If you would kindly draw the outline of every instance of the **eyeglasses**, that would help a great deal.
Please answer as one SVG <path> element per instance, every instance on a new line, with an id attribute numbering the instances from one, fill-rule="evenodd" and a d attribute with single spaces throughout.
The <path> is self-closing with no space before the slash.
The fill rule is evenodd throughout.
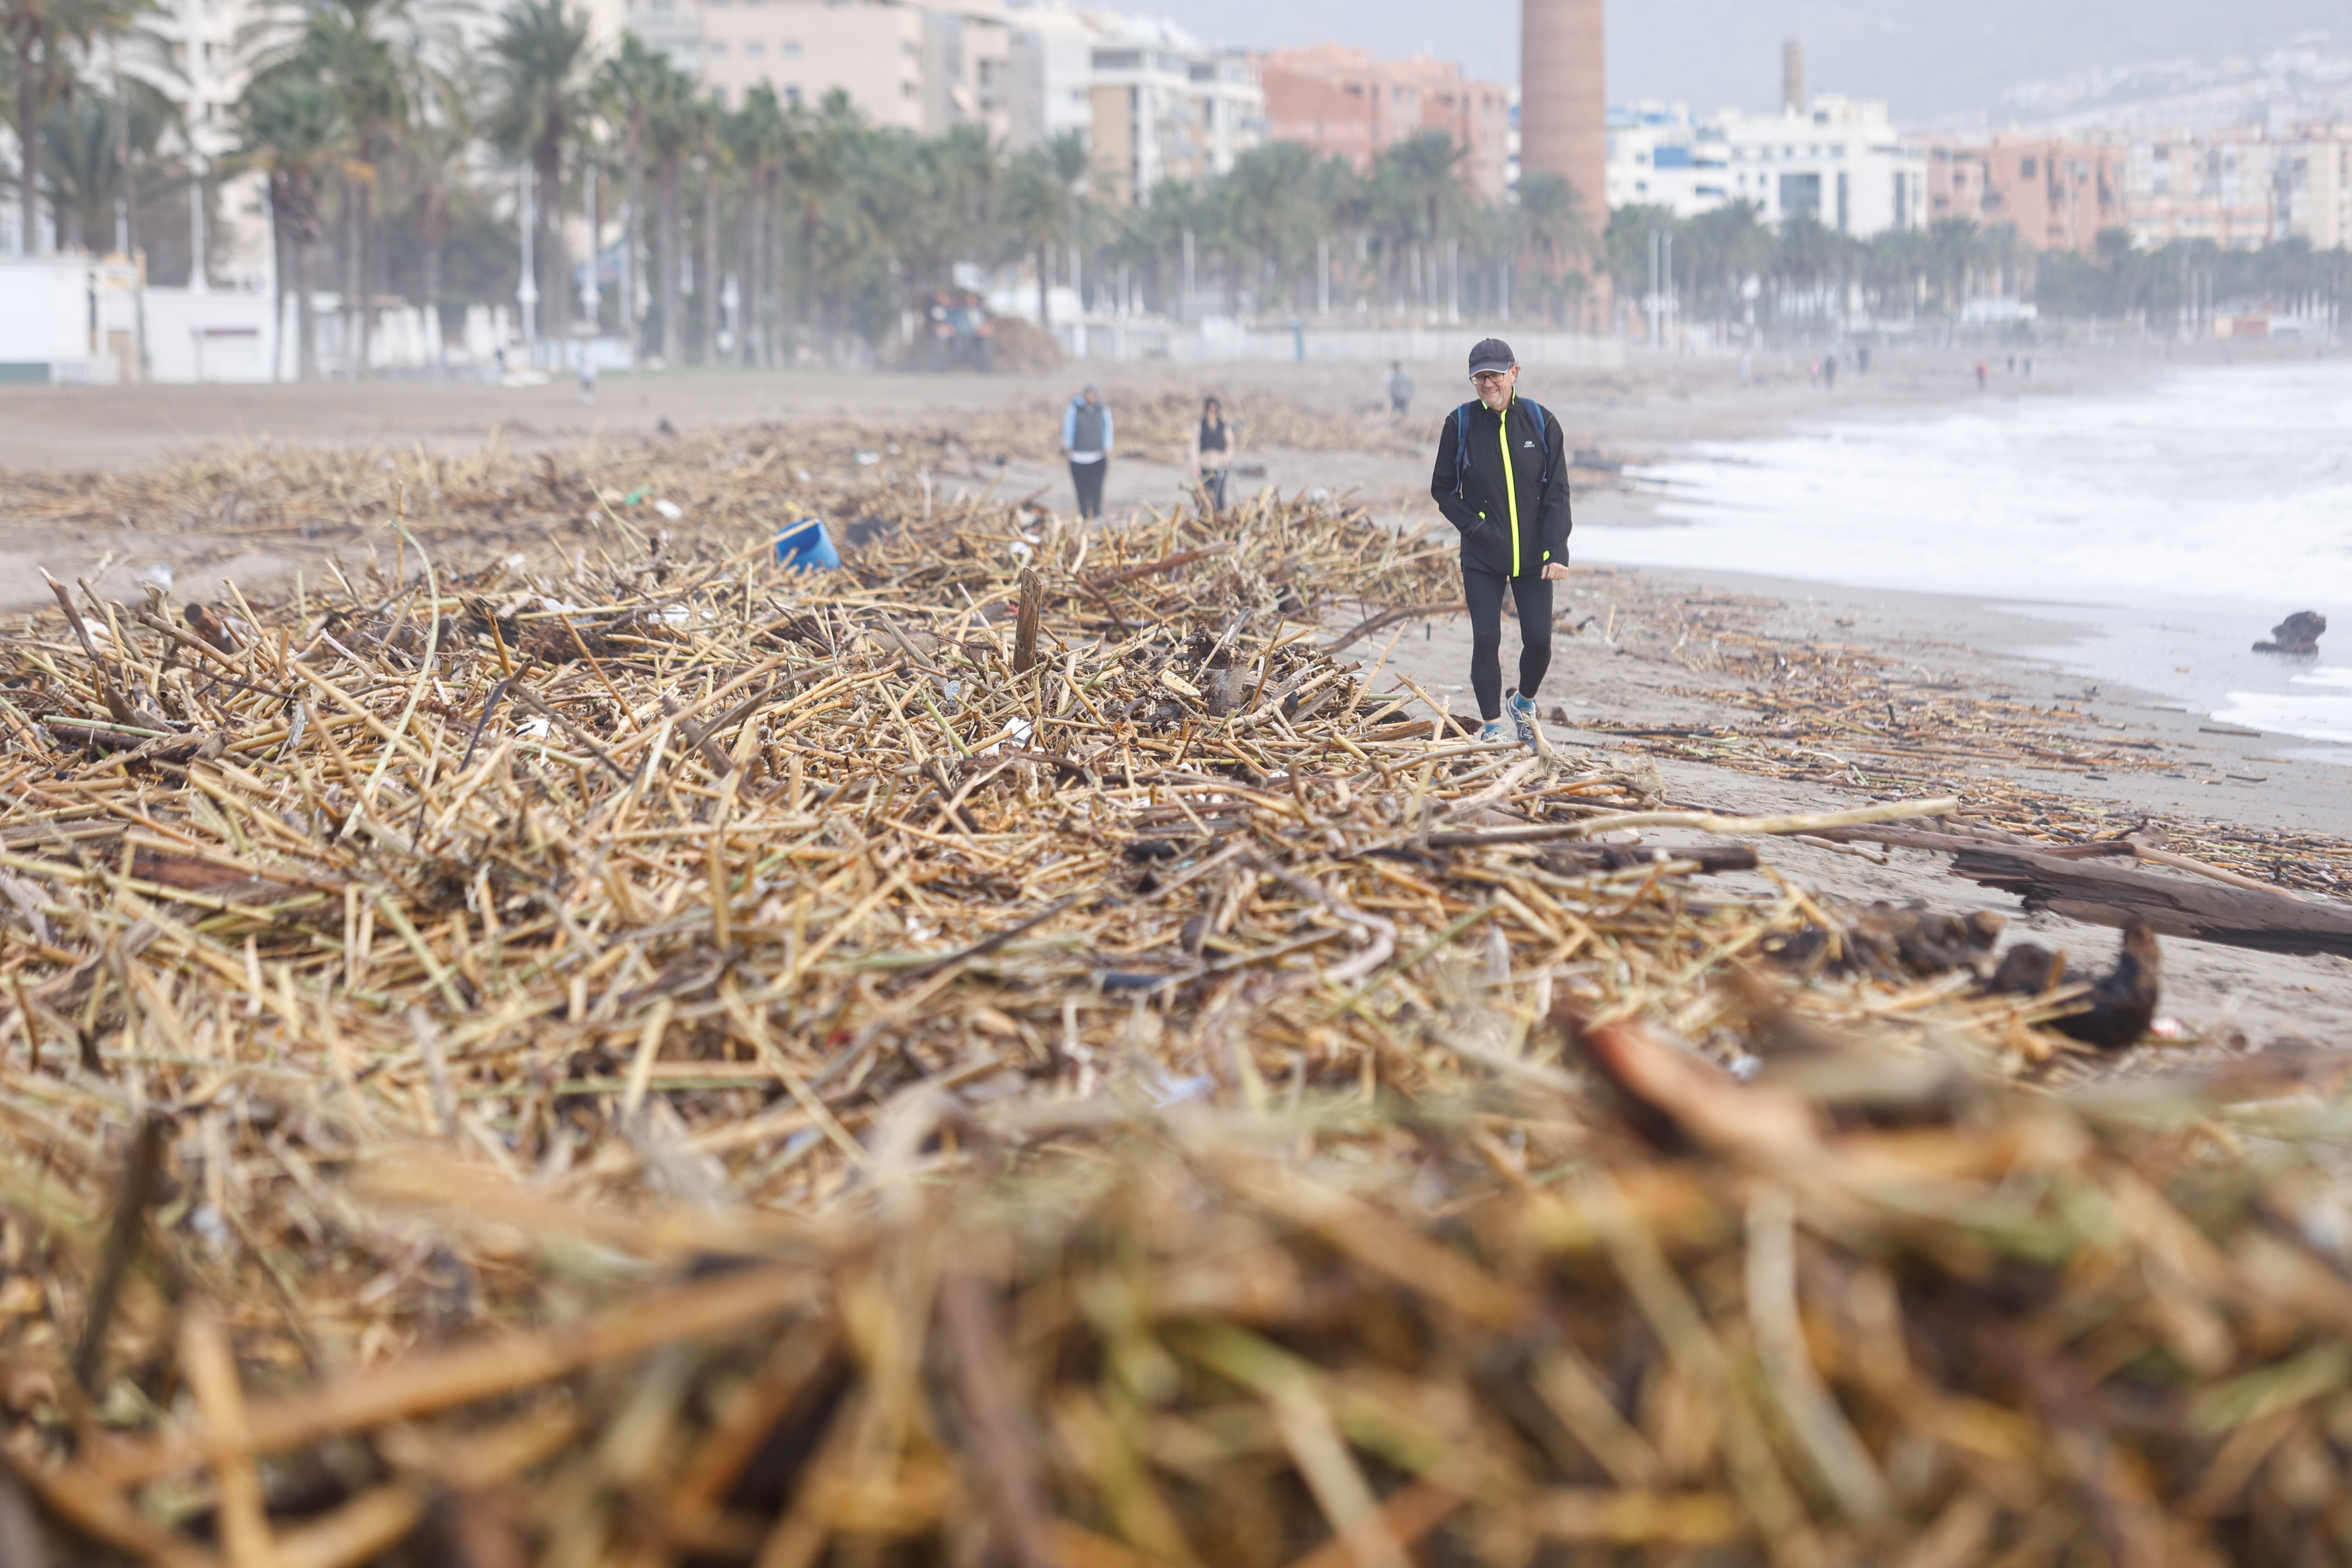
<path id="1" fill-rule="evenodd" d="M 1474 385 L 1483 388 L 1491 385 L 1500 386 L 1507 380 L 1508 372 L 1486 372 L 1474 374 L 1470 378 Z"/>

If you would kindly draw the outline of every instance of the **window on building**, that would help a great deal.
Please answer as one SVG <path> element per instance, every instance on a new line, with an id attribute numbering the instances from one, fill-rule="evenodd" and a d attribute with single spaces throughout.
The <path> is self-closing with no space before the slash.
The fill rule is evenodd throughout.
<path id="1" fill-rule="evenodd" d="M 782 56 L 788 58 L 799 58 L 802 54 L 802 45 L 797 41 L 787 40 L 781 43 L 778 49 Z M 983 81 L 987 79 L 991 62 L 982 62 L 982 73 Z"/>
<path id="2" fill-rule="evenodd" d="M 2037 160 L 2032 156 L 2021 159 L 2021 177 L 2030 179 L 2035 177 L 2037 173 Z"/>
<path id="3" fill-rule="evenodd" d="M 729 53 L 729 45 L 723 41 L 711 41 L 706 45 L 706 54 L 712 58 L 723 58 Z M 753 52 L 752 47 L 747 47 L 747 54 Z"/>
<path id="4" fill-rule="evenodd" d="M 751 40 L 745 43 L 743 52 L 747 58 L 762 58 L 766 51 L 765 42 L 759 40 Z M 713 46 L 715 52 L 719 46 Z"/>

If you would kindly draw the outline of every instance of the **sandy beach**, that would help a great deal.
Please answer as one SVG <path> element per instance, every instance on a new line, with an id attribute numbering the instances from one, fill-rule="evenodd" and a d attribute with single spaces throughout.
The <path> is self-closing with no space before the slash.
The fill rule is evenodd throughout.
<path id="1" fill-rule="evenodd" d="M 2215 721 L 2143 686 L 2085 678 L 2066 653 L 2093 633 L 2062 606 L 2030 606 L 1925 592 L 1858 589 L 1725 572 L 1580 566 L 1561 597 L 1560 633 L 1542 705 L 1557 746 L 1647 756 L 1674 799 L 1733 813 L 1842 809 L 1874 796 L 1863 773 L 1843 784 L 1792 778 L 1693 736 L 1736 735 L 1753 720 L 1751 685 L 1701 658 L 1710 616 L 1791 646 L 1843 645 L 1906 666 L 1937 688 L 2067 710 L 2052 721 L 2130 745 L 2145 765 L 2112 772 L 2074 764 L 2033 768 L 2011 781 L 2132 828 L 2210 821 L 2335 840 L 2352 838 L 2352 797 L 2329 749 Z M 874 428 L 995 422 L 1009 409 L 1049 411 L 1082 378 L 1096 377 L 1115 407 L 1203 389 L 1283 398 L 1361 430 L 1355 449 L 1250 447 L 1240 487 L 1352 495 L 1393 526 L 1432 521 L 1420 426 L 1438 419 L 1457 382 L 1452 367 L 1416 367 L 1423 397 L 1402 428 L 1380 407 L 1375 368 L 1107 366 L 1032 377 L 683 375 L 607 379 L 592 407 L 568 384 L 520 388 L 383 384 L 311 388 L 0 389 L 0 460 L 24 494 L 79 470 L 124 471 L 181 462 L 231 445 L 471 451 L 485 443 L 625 448 L 661 432 L 850 419 Z M 1664 526 L 1656 490 L 1624 474 L 1694 444 L 1772 437 L 1825 418 L 1895 420 L 1971 406 L 1982 398 L 2029 400 L 2150 384 L 2169 367 L 2160 353 L 2041 351 L 2032 381 L 2007 374 L 1980 395 L 1971 353 L 1883 353 L 1872 372 L 1824 390 L 1792 355 L 1762 357 L 1744 387 L 1735 361 L 1670 361 L 1555 384 L 1529 380 L 1583 455 L 1575 507 L 1584 528 Z M 100 571 L 107 593 L 135 596 L 135 575 L 168 565 L 186 590 L 224 577 L 257 592 L 350 552 L 352 536 L 325 518 L 299 528 L 257 528 L 228 509 L 159 527 L 131 514 L 67 528 L 0 513 L 0 608 L 28 611 L 49 602 L 40 569 L 64 579 Z M 2191 1044 L 2238 1048 L 2295 1041 L 2334 1044 L 2352 993 L 2352 960 L 2279 955 L 2168 939 L 2166 1010 Z M 1770 858 L 1778 870 L 1837 897 L 1996 910 L 2083 963 L 2105 963 L 2116 933 L 2045 914 L 2022 916 L 2014 898 L 1951 876 L 1940 852 L 1780 843 Z M 1466 713 L 1467 623 L 1455 614 L 1369 638 L 1360 648 Z M 971 470 L 936 482 L 1066 506 L 1066 476 L 1035 454 L 979 452 Z M 1129 443 L 1112 465 L 1110 511 L 1181 503 L 1177 453 Z"/>

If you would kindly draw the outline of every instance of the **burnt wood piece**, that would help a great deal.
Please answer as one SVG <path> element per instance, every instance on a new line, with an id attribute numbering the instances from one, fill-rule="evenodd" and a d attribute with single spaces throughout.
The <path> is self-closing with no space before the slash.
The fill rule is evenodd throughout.
<path id="1" fill-rule="evenodd" d="M 2329 953 L 2352 957 L 2352 909 L 2339 904 L 2178 879 L 2094 860 L 2067 859 L 2023 850 L 1974 847 L 1955 853 L 1953 874 L 2020 896 L 2029 910 L 2043 910 L 2088 923 L 2127 929 L 2134 921 L 2143 921 L 2156 932 L 2256 950 L 2295 954 Z"/>
<path id="2" fill-rule="evenodd" d="M 1759 862 L 1754 848 L 1742 845 L 1688 847 L 1670 849 L 1621 845 L 1577 845 L 1549 851 L 1541 858 L 1547 868 L 1561 876 L 1618 870 L 1665 862 L 1694 863 L 1703 875 L 1756 869 Z"/>
<path id="3" fill-rule="evenodd" d="M 2052 1027 L 2104 1049 L 2121 1049 L 2142 1038 L 2153 1019 L 2160 998 L 2161 958 L 2156 935 L 2146 922 L 2135 921 L 2126 927 L 2115 967 L 2105 976 L 2086 976 L 2065 968 L 2064 955 L 2029 942 L 2019 944 L 2007 952 L 1988 986 L 1989 991 L 2037 996 L 2067 984 L 2089 981 L 2088 1009 L 2052 1020 Z"/>

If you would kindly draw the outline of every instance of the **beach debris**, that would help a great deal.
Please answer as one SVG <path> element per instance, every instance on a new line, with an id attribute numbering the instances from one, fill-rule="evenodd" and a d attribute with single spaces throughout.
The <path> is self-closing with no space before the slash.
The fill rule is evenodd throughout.
<path id="1" fill-rule="evenodd" d="M 1315 631 L 1444 592 L 1452 554 L 1339 505 L 1257 500 L 1213 529 L 1173 513 L 1101 531 L 1047 526 L 1025 565 L 1005 550 L 1024 514 L 867 486 L 898 525 L 821 573 L 775 563 L 772 498 L 685 485 L 667 465 L 724 473 L 725 437 L 648 454 L 646 480 L 694 498 L 687 526 L 649 540 L 565 475 L 448 458 L 437 502 L 294 594 L 223 597 L 220 644 L 80 591 L 0 649 L 0 1542 L 37 1511 L 48 1562 L 1183 1564 L 1671 1563 L 2275 1563 L 2342 1530 L 2347 1193 L 2320 1065 L 2269 1079 L 2214 1073 L 2156 1112 L 2064 1094 L 2100 1068 L 2053 1031 L 2082 996 L 1982 993 L 1987 923 L 1828 903 L 1794 881 L 1702 882 L 1797 833 L 1924 832 L 1960 803 L 1920 788 L 1852 811 L 1764 818 L 1668 804 L 1641 759 L 1557 763 L 1467 741 Z M 277 454 L 298 475 L 348 477 L 355 458 Z M 1653 826 L 1737 844 L 1594 843 Z M 1830 955 L 1810 972 L 1776 958 L 1811 930 Z"/>
<path id="2" fill-rule="evenodd" d="M 1739 722 L 1662 725 L 1555 711 L 1554 721 L 1614 737 L 1619 750 L 1686 758 L 1753 773 L 1874 793 L 1951 792 L 1965 803 L 1949 831 L 2006 837 L 2046 849 L 2111 840 L 2141 826 L 2139 811 L 2037 785 L 2036 775 L 2154 774 L 2203 769 L 2205 761 L 2126 721 L 2091 711 L 2071 698 L 2038 704 L 1935 672 L 1874 649 L 1788 628 L 1790 606 L 1754 595 L 1705 594 L 1606 568 L 1578 568 L 1588 592 L 1607 595 L 1614 634 L 1637 637 L 1644 657 L 1687 670 L 1691 679 L 1670 692 L 1746 710 Z M 2332 894 L 2352 889 L 2352 841 L 2244 820 L 2167 820 L 2167 841 L 2174 851 L 2260 886 Z M 2258 731 L 2210 725 L 2208 731 L 2253 736 Z"/>
<path id="3" fill-rule="evenodd" d="M 1953 874 L 2020 896 L 2029 911 L 2045 910 L 2088 923 L 2128 929 L 2140 922 L 2163 934 L 2274 952 L 2352 956 L 2352 908 L 2337 900 L 2305 898 L 2253 887 L 2208 884 L 2104 863 L 2108 857 L 2066 857 L 2025 847 L 1966 847 L 1954 853 Z M 2124 856 L 2137 853 L 2134 845 L 2116 846 Z"/>
<path id="4" fill-rule="evenodd" d="M 2064 953 L 2030 942 L 2020 942 L 2005 952 L 1987 989 L 1992 993 L 2040 996 L 2070 985 L 2085 989 L 2088 1009 L 2053 1018 L 2052 1027 L 2104 1049 L 2119 1049 L 2134 1044 L 2150 1031 L 2159 1001 L 2162 960 L 2155 931 L 2146 922 L 2134 921 L 2126 927 L 2116 965 L 2105 974 L 2089 978 L 2068 969 Z"/>
<path id="5" fill-rule="evenodd" d="M 2318 637 L 2327 629 L 2326 618 L 2315 611 L 2294 612 L 2273 628 L 2271 639 L 2254 642 L 2252 652 L 2302 658 L 2316 657 Z"/>
<path id="6" fill-rule="evenodd" d="M 776 563 L 798 570 L 829 570 L 838 568 L 842 559 L 823 520 L 814 516 L 803 518 L 777 534 L 773 542 Z"/>

